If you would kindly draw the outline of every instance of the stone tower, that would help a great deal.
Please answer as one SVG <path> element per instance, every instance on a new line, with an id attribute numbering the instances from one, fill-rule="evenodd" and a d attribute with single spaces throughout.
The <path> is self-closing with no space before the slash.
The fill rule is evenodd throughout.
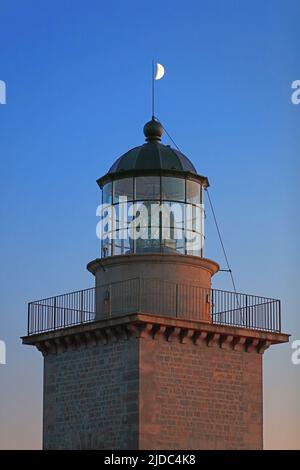
<path id="1" fill-rule="evenodd" d="M 179 151 L 161 143 L 163 128 L 159 122 L 153 119 L 144 126 L 146 143 L 130 150 L 117 160 L 106 175 L 97 181 L 102 191 L 102 205 L 101 256 L 88 264 L 88 270 L 95 276 L 95 287 L 81 291 L 29 303 L 28 334 L 23 339 L 24 344 L 35 345 L 44 357 L 44 391 L 43 448 L 51 449 L 261 449 L 263 444 L 262 356 L 270 345 L 288 341 L 288 335 L 281 333 L 280 318 L 280 301 L 272 299 L 211 289 L 211 278 L 220 269 L 217 263 L 204 257 L 203 247 L 204 233 L 203 215 L 204 193 L 209 184 L 207 178 L 198 174 L 190 160 Z"/>

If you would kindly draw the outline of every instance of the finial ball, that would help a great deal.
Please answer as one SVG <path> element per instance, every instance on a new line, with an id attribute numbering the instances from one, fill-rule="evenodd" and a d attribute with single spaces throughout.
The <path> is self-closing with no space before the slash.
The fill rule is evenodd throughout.
<path id="1" fill-rule="evenodd" d="M 144 134 L 146 138 L 147 141 L 160 141 L 163 133 L 163 128 L 160 122 L 155 120 L 153 117 L 152 120 L 146 123 L 144 127 Z"/>

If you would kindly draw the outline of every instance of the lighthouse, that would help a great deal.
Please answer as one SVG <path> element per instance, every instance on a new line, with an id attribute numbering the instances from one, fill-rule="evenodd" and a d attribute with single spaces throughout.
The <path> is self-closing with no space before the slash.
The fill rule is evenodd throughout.
<path id="1" fill-rule="evenodd" d="M 288 342 L 288 335 L 281 332 L 281 307 L 278 299 L 219 290 L 212 287 L 212 279 L 220 269 L 218 263 L 205 256 L 204 201 L 209 182 L 207 177 L 199 174 L 191 161 L 177 149 L 162 143 L 164 129 L 160 122 L 153 118 L 144 127 L 145 142 L 125 153 L 115 161 L 107 173 L 97 180 L 101 193 L 98 236 L 101 240 L 100 255 L 86 265 L 94 280 L 94 287 L 32 302 L 28 305 L 28 333 L 22 339 L 24 344 L 36 346 L 43 356 L 44 365 L 43 406 L 43 449 L 263 449 L 263 384 L 262 369 L 263 353 L 272 345 Z"/>

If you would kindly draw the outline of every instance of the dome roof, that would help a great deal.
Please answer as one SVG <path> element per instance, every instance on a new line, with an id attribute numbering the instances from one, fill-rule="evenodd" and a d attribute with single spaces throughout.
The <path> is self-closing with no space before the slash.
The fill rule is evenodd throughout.
<path id="1" fill-rule="evenodd" d="M 197 174 L 195 167 L 188 158 L 179 151 L 172 148 L 168 145 L 164 145 L 159 142 L 163 133 L 163 126 L 157 121 L 153 119 L 144 125 L 144 132 L 147 142 L 143 145 L 133 148 L 120 157 L 112 166 L 109 171 L 109 173 L 117 173 L 125 171 L 144 170 L 171 170 L 187 172 L 191 172 Z"/>
<path id="2" fill-rule="evenodd" d="M 132 148 L 116 160 L 109 170 L 107 174 L 97 180 L 100 187 L 108 180 L 112 180 L 126 175 L 145 172 L 145 174 L 160 173 L 170 172 L 176 174 L 181 173 L 189 174 L 194 178 L 200 179 L 207 187 L 209 184 L 207 178 L 198 174 L 193 164 L 184 154 L 168 145 L 164 145 L 160 141 L 164 130 L 162 124 L 152 117 L 152 120 L 146 123 L 144 127 L 144 134 L 147 142 L 142 145 Z"/>
<path id="3" fill-rule="evenodd" d="M 125 171 L 140 170 L 171 170 L 187 172 L 191 172 L 197 174 L 195 167 L 188 158 L 179 151 L 158 142 L 148 142 L 146 144 L 133 148 L 120 157 L 112 166 L 109 171 L 109 173 L 117 173 Z"/>

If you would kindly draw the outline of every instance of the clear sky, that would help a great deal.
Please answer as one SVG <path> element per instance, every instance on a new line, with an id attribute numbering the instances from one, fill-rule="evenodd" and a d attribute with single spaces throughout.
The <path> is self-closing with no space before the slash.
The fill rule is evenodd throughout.
<path id="1" fill-rule="evenodd" d="M 0 448 L 40 448 L 42 423 L 42 356 L 35 348 L 22 346 L 19 337 L 26 334 L 28 301 L 92 286 L 93 279 L 86 269 L 87 262 L 100 255 L 99 243 L 95 233 L 97 219 L 95 213 L 100 194 L 95 180 L 106 172 L 113 161 L 128 149 L 143 142 L 142 126 L 151 117 L 150 74 L 152 57 L 166 66 L 166 76 L 157 85 L 157 114 L 182 151 L 191 158 L 200 173 L 208 176 L 211 184 L 210 190 L 236 280 L 237 290 L 282 299 L 283 330 L 292 334 L 291 340 L 300 339 L 299 305 L 300 301 L 299 276 L 299 137 L 300 107 L 291 103 L 291 82 L 300 78 L 299 29 L 300 5 L 298 0 L 204 1 L 196 0 L 128 1 L 64 0 L 0 0 L 0 79 L 7 83 L 7 105 L 0 105 L 0 210 L 1 220 L 0 243 L 1 264 L 0 277 L 1 302 L 0 337 L 7 345 L 7 365 L 0 365 Z M 264 430 L 266 448 L 300 448 L 300 365 L 291 365 L 291 344 L 269 348 L 264 357 Z M 208 209 L 206 256 L 225 265 Z M 227 274 L 219 273 L 214 280 L 215 287 L 232 289 Z"/>

